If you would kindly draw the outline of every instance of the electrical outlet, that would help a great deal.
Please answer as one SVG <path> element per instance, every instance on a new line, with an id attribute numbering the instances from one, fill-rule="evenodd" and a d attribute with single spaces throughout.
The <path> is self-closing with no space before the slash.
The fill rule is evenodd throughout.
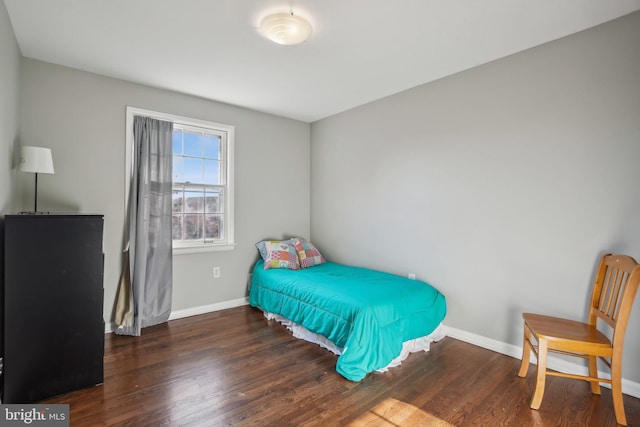
<path id="1" fill-rule="evenodd" d="M 412 273 L 409 273 L 408 276 L 408 278 L 412 280 L 416 280 L 416 275 Z"/>
<path id="2" fill-rule="evenodd" d="M 219 266 L 217 266 L 213 268 L 213 275 L 214 279 L 220 278 L 221 276 L 221 270 Z"/>

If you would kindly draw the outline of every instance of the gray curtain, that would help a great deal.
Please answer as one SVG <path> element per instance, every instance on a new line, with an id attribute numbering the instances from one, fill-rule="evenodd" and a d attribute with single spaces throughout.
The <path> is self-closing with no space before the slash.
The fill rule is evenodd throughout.
<path id="1" fill-rule="evenodd" d="M 172 139 L 173 123 L 135 115 L 133 124 L 134 144 L 134 158 L 129 205 L 129 242 L 126 250 L 116 303 L 113 329 L 116 334 L 139 336 L 142 328 L 166 322 L 171 312 L 172 288 Z"/>

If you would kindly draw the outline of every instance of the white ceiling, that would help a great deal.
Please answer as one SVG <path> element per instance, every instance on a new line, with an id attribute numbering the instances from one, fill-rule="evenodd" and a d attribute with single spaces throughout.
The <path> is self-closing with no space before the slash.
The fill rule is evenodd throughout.
<path id="1" fill-rule="evenodd" d="M 312 122 L 348 109 L 588 28 L 640 9 L 640 0 L 280 0 L 4 0 L 23 56 L 117 78 L 168 89 L 305 121 Z M 299 46 L 279 46 L 261 37 L 257 26 L 265 14 L 290 10 L 311 20 L 315 32 L 308 41 Z"/>

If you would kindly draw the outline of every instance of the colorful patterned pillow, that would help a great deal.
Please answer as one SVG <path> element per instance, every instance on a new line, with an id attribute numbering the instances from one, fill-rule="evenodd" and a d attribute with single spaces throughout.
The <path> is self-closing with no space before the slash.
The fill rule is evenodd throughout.
<path id="1" fill-rule="evenodd" d="M 301 267 L 304 268 L 312 267 L 324 263 L 326 261 L 316 247 L 312 243 L 305 240 L 301 238 L 295 238 L 292 243 L 297 253 Z"/>
<path id="2" fill-rule="evenodd" d="M 267 241 L 265 244 L 267 255 L 264 265 L 264 270 L 284 268 L 283 269 L 299 270 L 300 266 L 298 256 L 295 247 L 282 241 Z"/>
<path id="3" fill-rule="evenodd" d="M 266 247 L 266 243 L 270 242 L 270 240 L 264 240 L 255 244 L 255 245 L 259 252 L 262 258 L 266 263 L 268 256 Z M 291 245 L 293 241 L 293 239 L 288 239 L 281 242 L 283 243 Z"/>

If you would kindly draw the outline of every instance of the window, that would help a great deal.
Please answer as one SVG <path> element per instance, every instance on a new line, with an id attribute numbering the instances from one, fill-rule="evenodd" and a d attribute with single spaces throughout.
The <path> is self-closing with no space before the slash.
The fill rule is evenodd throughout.
<path id="1" fill-rule="evenodd" d="M 234 127 L 216 123 L 150 111 L 127 107 L 127 156 L 133 156 L 133 116 L 145 116 L 173 122 L 172 149 L 173 158 L 172 167 L 172 226 L 173 246 L 176 254 L 203 251 L 232 249 L 234 244 L 233 213 L 233 155 Z M 127 178 L 131 176 L 131 166 L 133 159 L 127 160 L 128 169 Z M 126 204 L 128 202 L 128 186 Z"/>

